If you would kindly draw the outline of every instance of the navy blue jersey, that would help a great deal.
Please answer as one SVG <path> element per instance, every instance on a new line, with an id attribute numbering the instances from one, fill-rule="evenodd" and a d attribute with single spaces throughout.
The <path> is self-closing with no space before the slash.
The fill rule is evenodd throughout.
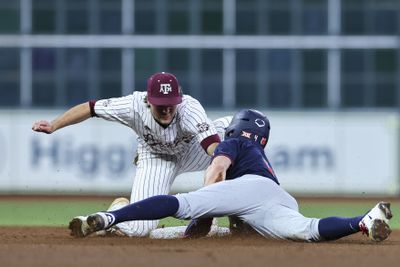
<path id="1" fill-rule="evenodd" d="M 221 155 L 228 157 L 232 163 L 228 169 L 226 175 L 226 180 L 238 178 L 246 174 L 253 174 L 269 178 L 279 184 L 274 172 L 261 146 L 255 144 L 251 141 L 240 137 L 238 138 L 230 138 L 226 140 L 219 144 L 214 153 L 214 157 Z"/>

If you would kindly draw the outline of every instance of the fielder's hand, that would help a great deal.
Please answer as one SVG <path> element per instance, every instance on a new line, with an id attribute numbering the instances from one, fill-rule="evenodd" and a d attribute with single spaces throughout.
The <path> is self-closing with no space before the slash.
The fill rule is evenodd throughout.
<path id="1" fill-rule="evenodd" d="M 45 133 L 50 134 L 54 131 L 53 128 L 53 127 L 50 122 L 44 121 L 38 121 L 33 124 L 32 129 L 34 131 L 41 132 Z"/>
<path id="2" fill-rule="evenodd" d="M 193 219 L 188 225 L 184 234 L 184 238 L 198 238 L 206 236 L 209 232 L 210 232 L 213 219 L 214 218 L 203 218 L 201 219 Z"/>

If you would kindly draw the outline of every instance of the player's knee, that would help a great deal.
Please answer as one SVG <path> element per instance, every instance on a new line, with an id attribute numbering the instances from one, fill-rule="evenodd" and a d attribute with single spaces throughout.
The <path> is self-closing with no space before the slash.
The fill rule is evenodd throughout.
<path id="1" fill-rule="evenodd" d="M 145 237 L 149 235 L 152 230 L 156 229 L 158 225 L 158 221 L 154 222 L 155 221 L 137 221 L 129 223 L 129 228 L 124 231 L 127 236 L 132 237 Z"/>

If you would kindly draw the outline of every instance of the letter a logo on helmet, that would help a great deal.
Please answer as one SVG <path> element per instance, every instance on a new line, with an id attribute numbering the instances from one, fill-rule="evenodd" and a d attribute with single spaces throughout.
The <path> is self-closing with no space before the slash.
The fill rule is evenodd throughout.
<path id="1" fill-rule="evenodd" d="M 173 91 L 172 90 L 171 84 L 167 83 L 168 84 L 160 84 L 160 93 L 167 94 L 168 94 Z"/>

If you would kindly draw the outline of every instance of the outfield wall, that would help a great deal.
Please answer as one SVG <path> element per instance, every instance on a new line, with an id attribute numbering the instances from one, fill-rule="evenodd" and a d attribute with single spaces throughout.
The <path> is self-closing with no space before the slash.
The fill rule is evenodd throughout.
<path id="1" fill-rule="evenodd" d="M 267 154 L 283 187 L 292 193 L 304 195 L 354 195 L 358 196 L 373 195 L 386 195 L 391 196 L 400 194 L 399 155 L 399 114 L 392 112 L 350 112 L 344 113 L 318 112 L 267 112 L 272 125 L 270 142 L 267 147 Z M 125 126 L 99 119 L 91 119 L 79 125 L 71 126 L 50 135 L 33 132 L 30 127 L 34 121 L 42 119 L 51 120 L 63 111 L 0 110 L 0 193 L 48 193 L 85 194 L 89 193 L 104 194 L 129 194 L 136 167 L 132 164 L 137 144 L 133 131 Z M 202 183 L 202 173 L 181 176 L 174 182 L 173 191 L 186 191 L 198 188 Z M 215 118 L 231 114 L 209 112 L 210 117 Z"/>

